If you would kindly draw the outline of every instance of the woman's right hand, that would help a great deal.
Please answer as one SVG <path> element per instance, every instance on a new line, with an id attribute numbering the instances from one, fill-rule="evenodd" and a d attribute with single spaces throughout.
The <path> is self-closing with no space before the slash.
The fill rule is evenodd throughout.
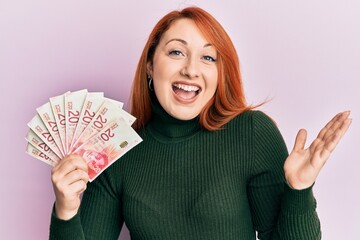
<path id="1" fill-rule="evenodd" d="M 87 183 L 89 179 L 88 172 L 88 167 L 84 159 L 77 155 L 68 155 L 63 158 L 52 170 L 52 175 L 51 177 L 56 198 L 55 207 L 56 214 L 58 218 L 64 220 L 68 220 L 77 214 L 78 210 L 80 206 L 80 194 L 86 190 Z"/>

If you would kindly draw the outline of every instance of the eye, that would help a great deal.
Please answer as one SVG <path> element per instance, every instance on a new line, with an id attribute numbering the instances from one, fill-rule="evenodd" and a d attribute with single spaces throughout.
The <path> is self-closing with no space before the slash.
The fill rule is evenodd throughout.
<path id="1" fill-rule="evenodd" d="M 206 55 L 207 56 L 203 56 L 203 59 L 210 62 L 216 62 L 216 59 L 210 56 Z"/>
<path id="2" fill-rule="evenodd" d="M 184 54 L 180 51 L 178 50 L 177 50 L 170 50 L 168 54 L 171 55 L 176 56 L 180 56 Z"/>

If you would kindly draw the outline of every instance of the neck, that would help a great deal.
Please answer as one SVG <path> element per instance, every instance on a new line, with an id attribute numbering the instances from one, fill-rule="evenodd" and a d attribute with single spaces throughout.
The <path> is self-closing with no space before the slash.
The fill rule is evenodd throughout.
<path id="1" fill-rule="evenodd" d="M 158 139 L 164 141 L 180 141 L 188 138 L 192 136 L 201 130 L 198 117 L 190 120 L 183 120 L 177 119 L 168 114 L 162 107 L 155 96 L 152 96 L 152 112 L 153 116 L 148 126 L 149 131 Z"/>

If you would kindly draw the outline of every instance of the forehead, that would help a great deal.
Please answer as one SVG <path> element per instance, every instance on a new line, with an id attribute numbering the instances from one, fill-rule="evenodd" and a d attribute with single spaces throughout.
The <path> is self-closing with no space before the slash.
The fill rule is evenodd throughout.
<path id="1" fill-rule="evenodd" d="M 171 24 L 169 28 L 163 35 L 161 39 L 161 42 L 165 43 L 173 38 L 182 39 L 189 43 L 195 42 L 199 42 L 202 45 L 209 43 L 196 24 L 193 20 L 185 18 L 183 18 L 175 21 Z"/>

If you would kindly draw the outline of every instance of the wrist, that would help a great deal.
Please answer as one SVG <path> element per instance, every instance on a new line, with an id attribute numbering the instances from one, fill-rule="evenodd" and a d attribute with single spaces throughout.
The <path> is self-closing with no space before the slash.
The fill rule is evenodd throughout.
<path id="1" fill-rule="evenodd" d="M 75 216 L 77 214 L 78 210 L 78 209 L 69 210 L 65 209 L 60 206 L 59 206 L 58 202 L 55 202 L 55 213 L 57 218 L 63 220 L 69 220 Z"/>
<path id="2" fill-rule="evenodd" d="M 302 190 L 307 189 L 313 186 L 315 182 L 316 181 L 303 181 L 298 178 L 294 177 L 287 176 L 285 175 L 286 184 L 287 184 L 290 189 L 297 190 Z"/>

